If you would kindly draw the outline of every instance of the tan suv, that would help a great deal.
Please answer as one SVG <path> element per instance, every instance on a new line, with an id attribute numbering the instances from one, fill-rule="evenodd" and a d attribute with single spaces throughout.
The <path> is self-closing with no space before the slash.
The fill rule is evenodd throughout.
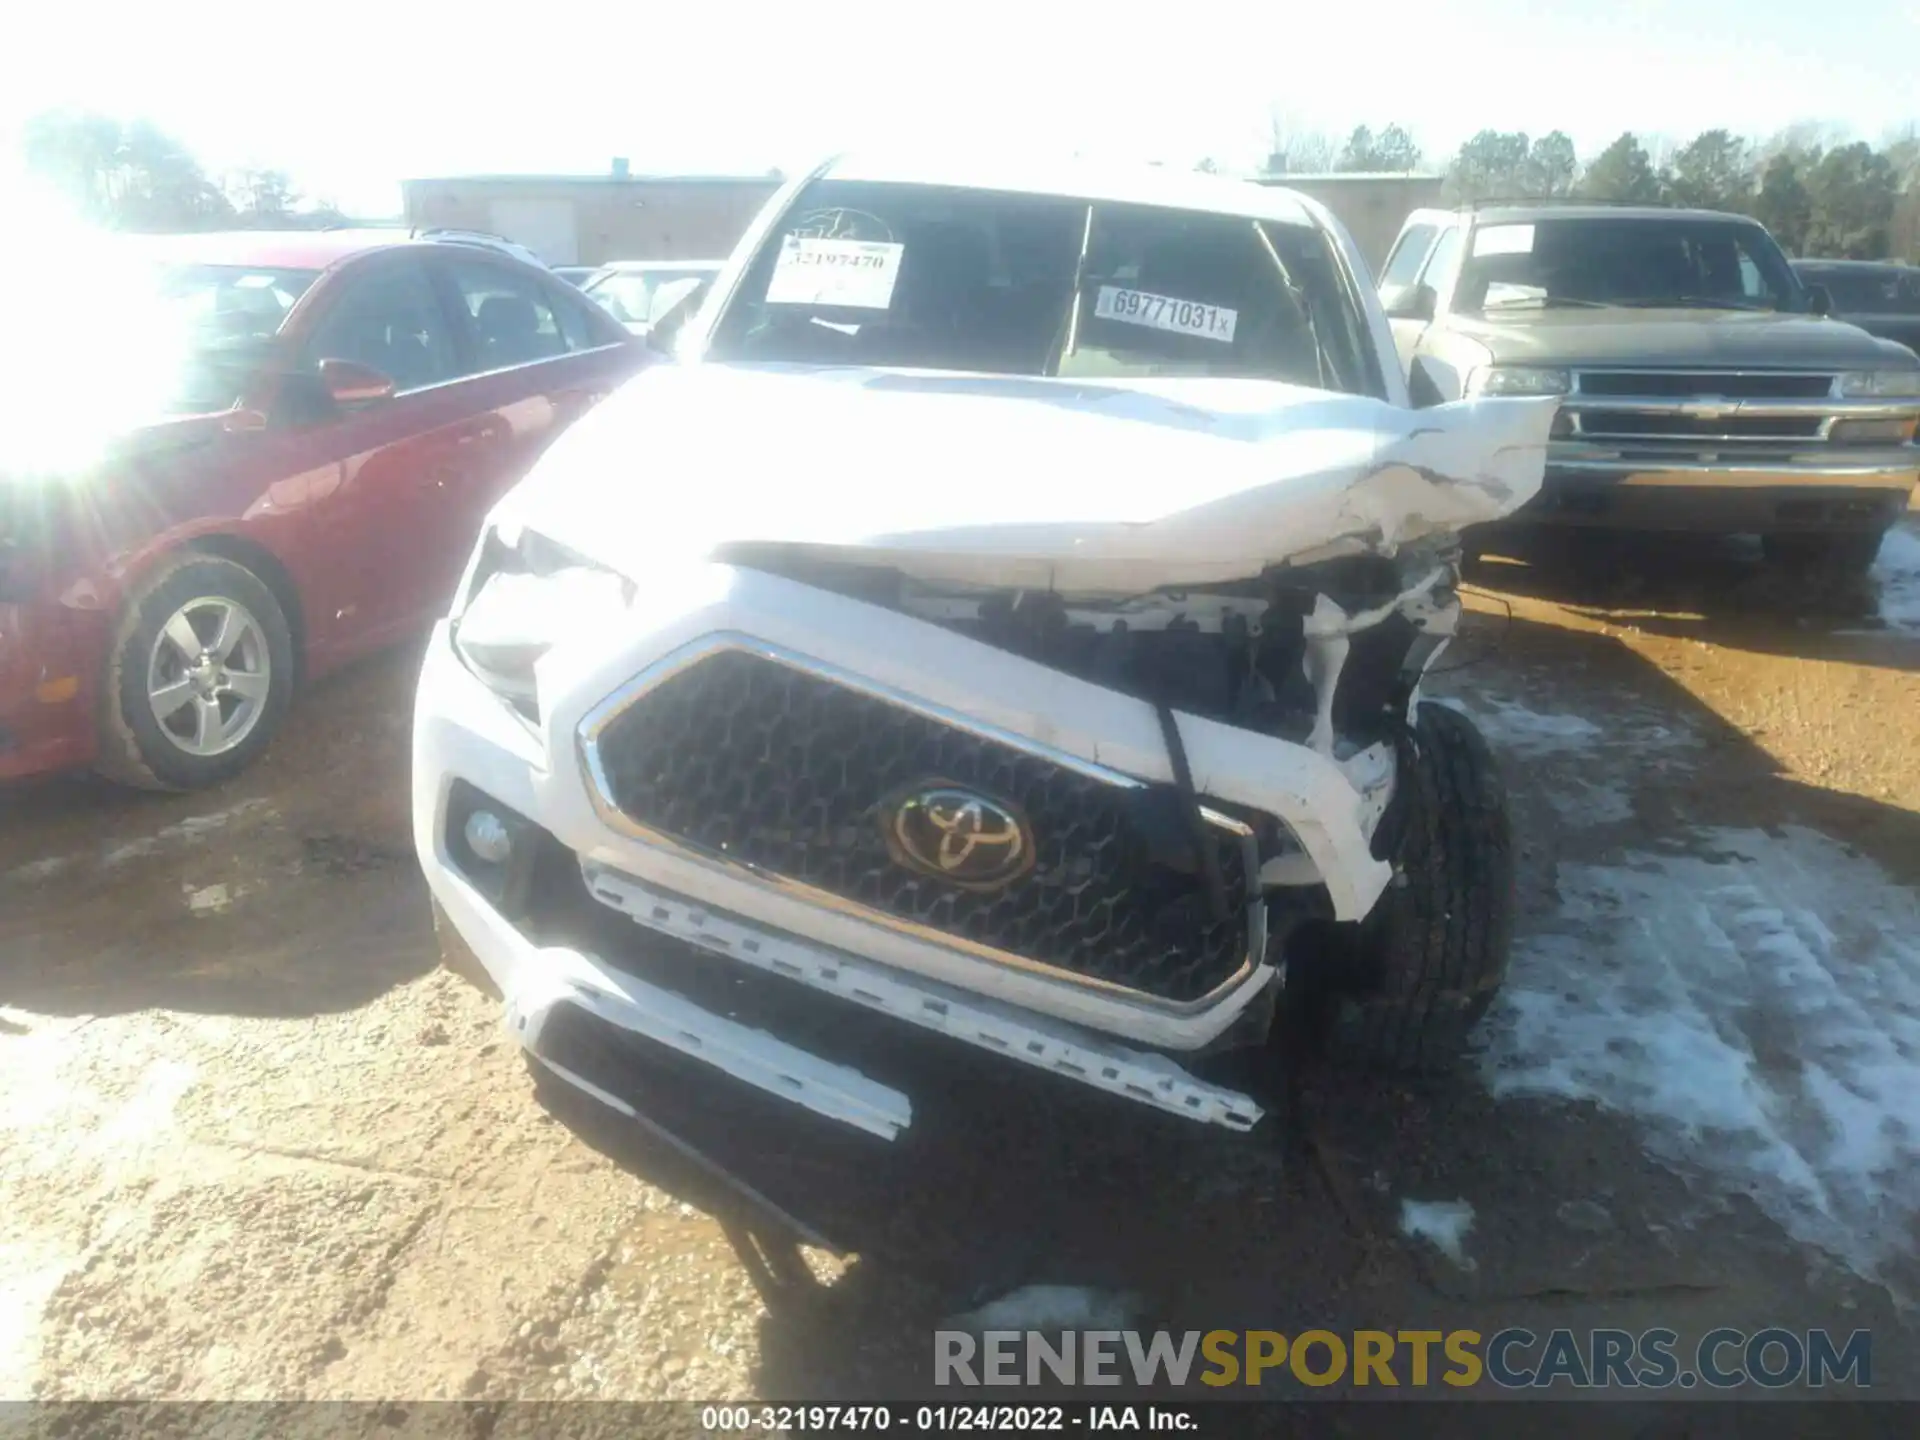
<path id="1" fill-rule="evenodd" d="M 1863 571 L 1913 494 L 1920 457 L 1912 442 L 1920 407 L 1920 362 L 1911 350 L 1830 316 L 1826 292 L 1803 284 L 1765 227 L 1744 216 L 1678 209 L 1533 203 L 1412 213 L 1381 271 L 1379 290 L 1415 400 L 1430 403 L 1476 395 L 1564 396 L 1542 493 L 1517 517 L 1526 521 L 1638 529 L 1759 533 L 1770 556 L 1845 572 Z"/>

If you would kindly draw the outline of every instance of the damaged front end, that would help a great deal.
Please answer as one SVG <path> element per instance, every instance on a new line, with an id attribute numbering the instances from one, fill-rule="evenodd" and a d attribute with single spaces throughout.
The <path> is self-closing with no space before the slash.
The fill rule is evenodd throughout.
<path id="1" fill-rule="evenodd" d="M 1538 484 L 1550 411 L 1493 401 L 1423 413 L 1328 399 L 1318 429 L 1214 414 L 1240 468 L 1282 475 L 1259 486 L 1198 477 L 1196 504 L 1138 519 L 1143 490 L 1108 499 L 1103 514 L 1052 494 L 999 530 L 932 494 L 939 522 L 915 524 L 898 495 L 873 501 L 883 519 L 857 531 L 768 487 L 622 528 L 577 501 L 601 440 L 590 416 L 494 523 L 426 660 L 415 733 L 416 839 L 450 939 L 504 998 L 512 1033 L 554 1076 L 630 1115 L 649 1108 L 648 1057 L 698 1069 L 883 1142 L 914 1124 L 912 1057 L 930 1036 L 1190 1120 L 1245 1131 L 1264 1113 L 1253 1089 L 1224 1081 L 1214 1057 L 1264 1046 L 1301 947 L 1392 927 L 1369 918 L 1408 864 L 1432 868 L 1446 790 L 1420 771 L 1436 736 L 1418 699 L 1422 677 L 1456 632 L 1459 528 L 1524 503 Z M 1153 402 L 1100 428 L 1164 436 L 1166 404 Z M 781 383 L 832 423 L 844 398 L 788 378 Z M 1418 804 L 1423 849 L 1408 849 L 1401 821 Z M 1112 400 L 1074 392 L 1080 415 Z"/>

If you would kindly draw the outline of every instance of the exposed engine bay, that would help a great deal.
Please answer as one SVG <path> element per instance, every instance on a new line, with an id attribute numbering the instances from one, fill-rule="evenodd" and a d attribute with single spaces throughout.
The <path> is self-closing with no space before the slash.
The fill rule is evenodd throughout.
<path id="1" fill-rule="evenodd" d="M 740 556 L 743 563 L 911 615 L 1128 696 L 1308 746 L 1338 762 L 1402 735 L 1421 675 L 1452 637 L 1459 613 L 1457 537 L 1402 547 L 1396 555 L 1364 554 L 1311 564 L 1274 566 L 1255 579 L 1196 590 L 1165 588 L 1134 597 L 1064 595 L 1059 592 L 935 586 L 887 568 L 805 562 L 792 554 Z"/>

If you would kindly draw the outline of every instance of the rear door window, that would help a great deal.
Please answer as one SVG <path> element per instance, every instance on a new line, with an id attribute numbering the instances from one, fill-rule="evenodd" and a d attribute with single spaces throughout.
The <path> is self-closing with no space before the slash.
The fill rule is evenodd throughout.
<path id="1" fill-rule="evenodd" d="M 449 257 L 444 263 L 469 321 L 473 347 L 470 369 L 479 373 L 535 363 L 568 353 L 571 348 L 559 317 L 559 304 L 538 276 L 477 259 Z"/>
<path id="2" fill-rule="evenodd" d="M 338 359 L 358 362 L 392 378 L 398 391 L 414 390 L 453 378 L 458 372 L 454 336 L 423 267 L 411 255 L 401 255 L 371 264 L 364 274 L 343 276 L 343 290 L 317 322 L 306 346 L 307 360 Z"/>

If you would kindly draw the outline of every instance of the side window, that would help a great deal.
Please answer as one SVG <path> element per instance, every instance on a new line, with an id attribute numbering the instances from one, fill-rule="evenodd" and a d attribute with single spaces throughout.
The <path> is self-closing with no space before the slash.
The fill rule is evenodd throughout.
<path id="1" fill-rule="evenodd" d="M 348 277 L 343 293 L 320 319 L 305 346 L 310 364 L 325 359 L 352 360 L 392 377 L 398 391 L 416 389 L 452 378 L 457 370 L 452 334 L 424 270 L 409 257 L 381 264 L 363 277 Z"/>
<path id="2" fill-rule="evenodd" d="M 536 362 L 565 354 L 569 347 L 558 318 L 556 301 L 537 276 L 463 257 L 446 261 L 447 270 L 471 319 L 476 352 L 474 369 L 483 372 Z"/>
<path id="3" fill-rule="evenodd" d="M 1466 227 L 1457 225 L 1446 229 L 1440 236 L 1421 275 L 1421 281 L 1431 289 L 1443 304 L 1451 291 L 1461 262 L 1462 237 Z"/>
<path id="4" fill-rule="evenodd" d="M 1435 236 L 1436 227 L 1429 224 L 1417 224 L 1405 230 L 1396 243 L 1381 272 L 1380 286 L 1404 286 L 1413 282 Z"/>
<path id="5" fill-rule="evenodd" d="M 605 324 L 599 323 L 591 301 L 562 293 L 554 296 L 553 301 L 567 348 L 571 351 L 585 350 L 616 343 L 618 338 L 607 333 Z"/>

